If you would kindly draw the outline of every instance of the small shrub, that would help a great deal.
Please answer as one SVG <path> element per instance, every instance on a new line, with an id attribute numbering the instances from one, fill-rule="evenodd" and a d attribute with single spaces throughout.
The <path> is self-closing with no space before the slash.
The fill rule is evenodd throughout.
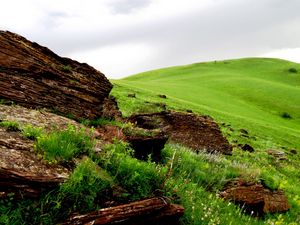
<path id="1" fill-rule="evenodd" d="M 281 115 L 281 117 L 287 119 L 291 119 L 292 118 L 290 114 L 286 112 L 283 112 Z"/>
<path id="2" fill-rule="evenodd" d="M 56 162 L 63 162 L 71 160 L 73 158 L 85 153 L 90 153 L 94 145 L 94 141 L 93 141 L 91 133 L 89 134 L 83 129 L 78 130 L 73 126 L 69 126 L 66 130 L 60 131 L 55 131 L 49 134 L 43 135 L 37 138 L 36 149 L 40 152 L 44 154 L 44 158 L 49 161 Z"/>
<path id="3" fill-rule="evenodd" d="M 43 128 L 41 127 L 33 127 L 32 125 L 28 125 L 22 128 L 22 134 L 29 139 L 33 140 L 37 140 L 37 138 L 42 136 L 44 133 Z"/>
<path id="4" fill-rule="evenodd" d="M 0 126 L 5 128 L 8 131 L 16 132 L 21 131 L 19 123 L 15 121 L 1 121 L 0 124 Z"/>
<path id="5" fill-rule="evenodd" d="M 296 68 L 289 68 L 289 70 L 287 70 L 291 73 L 297 73 L 298 72 Z"/>

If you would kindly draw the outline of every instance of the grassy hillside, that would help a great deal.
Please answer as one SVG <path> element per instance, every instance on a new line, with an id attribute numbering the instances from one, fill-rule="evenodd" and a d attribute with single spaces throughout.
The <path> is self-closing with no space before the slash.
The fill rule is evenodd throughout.
<path id="1" fill-rule="evenodd" d="M 147 99 L 147 92 L 151 91 L 152 93 L 163 94 L 169 96 L 167 102 L 169 106 L 179 109 L 190 109 L 201 114 L 208 114 L 218 121 L 228 123 L 237 128 L 244 128 L 266 141 L 296 148 L 300 147 L 300 65 L 295 63 L 276 59 L 249 58 L 245 59 L 200 63 L 183 66 L 174 67 L 151 71 L 139 74 L 120 80 L 113 82 L 118 85 L 114 91 L 118 96 L 118 91 L 121 87 L 135 90 L 141 92 L 140 97 Z M 299 73 L 294 73 L 289 71 L 290 68 L 298 69 Z M 284 118 L 289 116 L 293 118 Z"/>
<path id="2" fill-rule="evenodd" d="M 180 199 L 180 203 L 184 205 L 186 212 L 182 224 L 300 224 L 300 189 L 299 185 L 300 173 L 300 65 L 295 63 L 277 59 L 255 58 L 246 59 L 230 60 L 202 63 L 166 68 L 147 72 L 128 77 L 121 80 L 113 80 L 114 88 L 111 94 L 117 97 L 120 108 L 125 116 L 138 112 L 149 112 L 161 110 L 165 108 L 183 111 L 190 110 L 196 113 L 210 115 L 218 122 L 224 134 L 234 146 L 233 156 L 217 156 L 212 160 L 210 155 L 203 154 L 197 155 L 187 151 L 183 148 L 169 145 L 164 150 L 170 159 L 173 154 L 177 154 L 178 161 L 174 162 L 180 169 L 177 175 L 170 180 L 170 187 L 177 189 Z M 291 207 L 289 212 L 285 214 L 269 215 L 259 220 L 244 216 L 238 209 L 222 201 L 212 192 L 206 190 L 207 185 L 216 185 L 234 177 L 240 177 L 255 181 L 262 180 L 271 189 L 284 189 Z M 287 160 L 281 161 L 267 154 L 267 150 L 271 148 L 284 152 Z M 244 152 L 236 144 L 250 143 L 255 149 L 254 153 Z M 299 154 L 292 154 L 291 149 L 296 149 Z M 246 130 L 250 134 L 245 136 L 241 130 Z M 166 100 L 157 95 L 167 95 Z M 134 98 L 127 96 L 134 93 L 136 97 Z"/>

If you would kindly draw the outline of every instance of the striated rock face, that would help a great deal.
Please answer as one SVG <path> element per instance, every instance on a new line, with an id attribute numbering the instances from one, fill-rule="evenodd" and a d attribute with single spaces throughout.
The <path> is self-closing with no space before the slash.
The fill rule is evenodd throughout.
<path id="1" fill-rule="evenodd" d="M 228 143 L 227 139 L 223 136 L 217 124 L 209 117 L 203 116 L 199 116 L 195 114 L 191 113 L 171 112 L 159 112 L 161 113 L 145 114 L 137 114 L 130 117 L 129 120 L 134 123 L 139 127 L 146 129 L 162 129 L 166 134 L 170 136 L 170 140 L 174 142 L 182 144 L 188 147 L 197 151 L 203 150 L 207 152 L 214 153 L 231 154 L 232 146 Z"/>
<path id="2" fill-rule="evenodd" d="M 4 197 L 9 193 L 15 193 L 16 196 L 29 197 L 38 197 L 40 193 L 46 190 L 50 190 L 68 178 L 69 171 L 65 168 L 61 166 L 51 166 L 40 160 L 34 151 L 33 145 L 33 141 L 24 138 L 17 132 L 8 132 L 0 127 L 0 157 L 1 155 L 0 164 L 0 197 Z"/>
<path id="3" fill-rule="evenodd" d="M 249 213 L 257 216 L 261 216 L 266 213 L 275 213 L 284 212 L 288 211 L 290 207 L 288 203 L 287 199 L 283 191 L 277 190 L 279 191 L 272 191 L 266 188 L 261 184 L 254 183 L 241 180 L 236 180 L 228 183 L 225 188 L 220 194 L 220 197 L 233 202 L 240 205 L 245 211 Z"/>
<path id="4" fill-rule="evenodd" d="M 78 62 L 67 58 L 63 58 L 57 55 L 47 48 L 39 45 L 11 32 L 4 31 L 0 31 L 0 98 L 13 101 L 23 106 L 33 108 L 47 108 L 59 112 L 72 115 L 77 118 L 81 117 L 90 118 L 101 116 L 102 106 L 104 98 L 108 96 L 111 89 L 112 85 L 104 75 L 87 64 Z"/>
<path id="5" fill-rule="evenodd" d="M 50 165 L 38 156 L 34 148 L 34 141 L 27 139 L 19 132 L 10 132 L 1 127 L 0 128 L 0 198 L 5 197 L 10 193 L 14 193 L 16 197 L 39 197 L 43 191 L 48 191 L 56 187 L 67 179 L 70 173 L 69 169 L 59 165 Z M 42 111 L 31 110 L 20 106 L 12 106 L 0 105 L 0 121 L 14 121 L 23 126 L 30 125 L 36 127 L 41 127 L 48 131 L 55 129 L 65 129 L 70 125 L 80 129 L 82 125 L 70 119 L 54 114 Z"/>
<path id="6" fill-rule="evenodd" d="M 101 209 L 84 215 L 75 215 L 71 217 L 63 223 L 64 225 L 75 224 L 89 224 L 106 225 L 110 224 L 131 225 L 153 225 L 151 224 L 160 225 L 180 225 L 179 219 L 184 213 L 184 208 L 180 205 L 170 204 L 167 199 L 159 197 L 155 198 L 147 199 L 113 207 Z"/>

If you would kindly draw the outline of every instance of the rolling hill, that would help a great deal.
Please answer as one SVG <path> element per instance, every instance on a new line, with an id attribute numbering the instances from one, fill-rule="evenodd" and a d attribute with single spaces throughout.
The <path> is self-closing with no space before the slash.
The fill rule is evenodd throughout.
<path id="1" fill-rule="evenodd" d="M 113 81 L 117 86 L 114 91 L 118 96 L 118 91 L 121 87 L 141 92 L 140 97 L 145 99 L 149 98 L 146 93 L 159 94 L 164 94 L 168 96 L 167 105 L 179 109 L 190 109 L 197 113 L 210 115 L 217 121 L 227 123 L 236 128 L 245 128 L 258 137 L 268 145 L 280 144 L 286 146 L 300 148 L 300 73 L 293 72 L 292 67 L 300 72 L 300 65 L 292 62 L 277 59 L 263 58 L 246 58 L 244 59 L 197 63 L 189 65 L 166 68 L 142 73 L 125 78 L 125 79 Z"/>

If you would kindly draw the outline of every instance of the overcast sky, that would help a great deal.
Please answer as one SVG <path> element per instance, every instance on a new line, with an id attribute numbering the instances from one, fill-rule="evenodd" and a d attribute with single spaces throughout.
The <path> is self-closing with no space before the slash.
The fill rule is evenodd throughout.
<path id="1" fill-rule="evenodd" d="M 49 48 L 60 55 L 69 57 L 82 62 L 86 62 L 102 72 L 109 78 L 118 78 L 156 68 L 205 61 L 245 57 L 253 57 L 262 56 L 283 58 L 300 63 L 300 0 L 158 0 L 2 0 L 0 10 L 0 29 L 18 33 Z"/>

